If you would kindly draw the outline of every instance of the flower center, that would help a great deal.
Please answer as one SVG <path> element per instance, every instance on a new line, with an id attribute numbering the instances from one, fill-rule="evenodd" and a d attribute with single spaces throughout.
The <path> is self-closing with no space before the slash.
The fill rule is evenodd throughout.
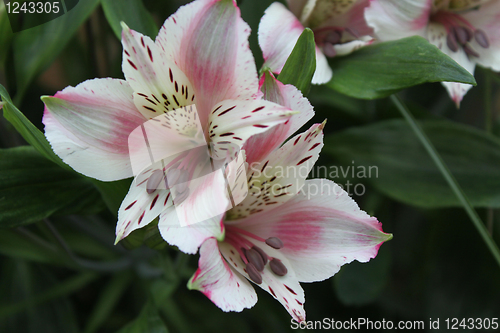
<path id="1" fill-rule="evenodd" d="M 328 57 L 333 57 L 336 55 L 336 51 L 334 45 L 345 43 L 346 33 L 350 34 L 350 39 L 354 39 L 359 38 L 359 34 L 355 30 L 350 28 L 330 27 L 323 27 L 325 28 L 315 29 L 314 31 L 315 43 L 323 48 L 323 53 Z"/>
<path id="2" fill-rule="evenodd" d="M 475 40 L 480 47 L 487 48 L 490 46 L 488 37 L 483 30 L 477 29 L 462 16 L 448 11 L 438 11 L 437 13 L 431 16 L 431 21 L 438 23 L 443 25 L 447 32 L 447 45 L 450 50 L 454 52 L 458 51 L 460 47 L 463 49 L 466 54 L 470 56 L 479 57 L 479 55 L 469 44 L 470 41 Z"/>
<path id="3" fill-rule="evenodd" d="M 271 237 L 264 239 L 253 234 L 247 231 L 234 226 L 230 226 L 226 225 L 226 232 L 225 241 L 236 249 L 240 255 L 242 260 L 246 265 L 245 269 L 251 280 L 258 284 L 262 284 L 262 273 L 266 264 L 269 262 L 269 267 L 273 273 L 279 276 L 283 276 L 287 274 L 287 269 L 281 261 L 266 254 L 266 252 L 261 248 L 252 243 L 248 238 L 254 239 L 258 241 L 266 243 L 270 247 L 277 249 L 281 249 L 284 245 L 282 241 L 277 237 Z"/>

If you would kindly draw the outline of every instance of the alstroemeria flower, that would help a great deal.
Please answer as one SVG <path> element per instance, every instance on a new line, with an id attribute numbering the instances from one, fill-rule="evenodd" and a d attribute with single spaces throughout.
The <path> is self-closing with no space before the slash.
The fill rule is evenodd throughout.
<path id="1" fill-rule="evenodd" d="M 322 124 L 315 124 L 307 131 L 292 138 L 285 144 L 276 150 L 276 140 L 265 140 L 262 136 L 253 142 L 263 148 L 264 154 L 249 153 L 254 158 L 247 171 L 250 193 L 241 204 L 230 210 L 220 222 L 220 227 L 224 232 L 224 238 L 218 240 L 209 236 L 203 227 L 198 224 L 188 227 L 179 228 L 172 219 L 161 219 L 159 226 L 161 234 L 171 245 L 176 245 L 183 251 L 190 250 L 201 245 L 198 269 L 188 283 L 188 288 L 199 290 L 224 311 L 239 311 L 253 306 L 258 299 L 250 281 L 258 285 L 281 303 L 296 321 L 305 321 L 304 292 L 299 282 L 311 282 L 324 280 L 335 274 L 343 264 L 356 260 L 364 262 L 376 256 L 379 246 L 392 236 L 383 232 L 378 221 L 361 210 L 345 191 L 331 181 L 323 179 L 304 180 L 318 158 L 323 143 Z M 295 87 L 275 82 L 274 99 L 281 99 L 284 105 L 292 105 L 307 115 L 312 113 L 312 108 Z M 268 138 L 277 137 L 308 120 L 308 116 L 287 128 L 290 123 L 281 125 L 267 132 Z M 246 147 L 252 144 L 249 140 Z"/>
<path id="2" fill-rule="evenodd" d="M 332 76 L 332 71 L 328 64 L 327 57 L 332 57 L 336 55 L 346 55 L 363 46 L 373 42 L 369 35 L 373 32 L 366 24 L 363 14 L 365 8 L 370 0 L 287 0 L 290 10 L 280 3 L 274 2 L 266 11 L 260 22 L 258 35 L 266 66 L 274 73 L 280 73 L 286 61 L 304 28 L 309 27 L 314 32 L 316 45 L 316 69 L 312 81 L 315 85 L 329 82 Z"/>
<path id="3" fill-rule="evenodd" d="M 372 26 L 378 39 L 382 41 L 394 40 L 415 35 L 423 36 L 467 70 L 473 74 L 476 64 L 493 69 L 495 71 L 500 71 L 500 1 L 492 0 L 476 0 L 472 1 L 456 0 L 372 0 L 365 12 L 367 23 Z M 450 96 L 458 107 L 463 97 L 472 86 L 467 84 L 442 82 Z"/>
<path id="4" fill-rule="evenodd" d="M 43 120 L 46 136 L 56 154 L 77 171 L 87 176 L 105 181 L 113 181 L 134 176 L 129 155 L 129 135 L 146 121 L 175 110 L 179 113 L 188 110 L 187 106 L 195 104 L 197 111 L 196 115 L 185 113 L 190 117 L 199 117 L 206 143 L 215 143 L 219 149 L 225 144 L 242 146 L 247 139 L 289 119 L 293 112 L 288 108 L 261 99 L 258 87 L 258 79 L 254 60 L 248 45 L 249 26 L 241 19 L 239 9 L 234 1 L 197 0 L 181 8 L 166 20 L 155 41 L 125 26 L 122 33 L 123 55 L 122 68 L 126 79 L 96 79 L 83 82 L 76 87 L 68 87 L 54 96 L 42 98 L 46 106 Z M 131 187 L 119 210 L 119 219 L 116 230 L 117 241 L 127 236 L 130 232 L 147 224 L 172 205 L 172 197 L 169 190 L 160 190 L 135 182 Z M 209 179 L 192 198 L 199 200 L 209 197 L 218 204 L 225 200 L 222 193 L 211 193 L 213 182 L 220 184 L 225 180 L 218 176 Z M 173 128 L 179 127 L 179 135 L 190 136 L 189 119 L 181 116 L 168 118 Z M 152 143 L 160 145 L 182 145 L 181 141 L 167 135 L 164 140 Z M 159 183 L 156 170 L 151 170 L 144 182 Z"/>

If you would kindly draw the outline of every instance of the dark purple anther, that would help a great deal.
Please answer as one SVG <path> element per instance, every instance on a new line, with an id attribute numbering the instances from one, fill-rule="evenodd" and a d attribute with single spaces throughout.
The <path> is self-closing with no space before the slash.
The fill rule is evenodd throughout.
<path id="1" fill-rule="evenodd" d="M 323 45 L 323 53 L 328 57 L 333 57 L 336 55 L 336 51 L 333 44 L 326 42 Z"/>
<path id="2" fill-rule="evenodd" d="M 457 52 L 458 50 L 458 46 L 455 34 L 454 34 L 452 30 L 447 36 L 447 45 L 450 50 L 454 52 Z"/>
<path id="3" fill-rule="evenodd" d="M 277 249 L 281 249 L 284 245 L 283 241 L 280 239 L 276 237 L 269 237 L 269 238 L 265 240 L 266 244 L 273 248 Z"/>
<path id="4" fill-rule="evenodd" d="M 247 259 L 249 263 L 253 264 L 257 271 L 262 272 L 265 264 L 261 256 L 257 251 L 253 249 L 248 249 L 245 254 Z"/>
<path id="5" fill-rule="evenodd" d="M 152 194 L 158 187 L 164 176 L 164 174 L 162 170 L 156 169 L 158 170 L 153 171 L 146 184 L 146 190 L 148 194 Z"/>
<path id="6" fill-rule="evenodd" d="M 268 256 L 267 255 L 261 248 L 257 246 L 253 246 L 252 249 L 253 249 L 261 255 L 259 256 L 261 256 L 265 266 L 265 264 L 266 264 L 268 260 Z"/>
<path id="7" fill-rule="evenodd" d="M 262 282 L 262 277 L 258 270 L 256 268 L 252 263 L 248 263 L 246 267 L 246 270 L 249 277 L 252 281 L 258 284 L 261 284 Z"/>
<path id="8" fill-rule="evenodd" d="M 279 276 L 283 276 L 287 274 L 287 269 L 284 265 L 279 259 L 274 258 L 270 261 L 269 265 L 271 269 L 275 274 Z"/>
<path id="9" fill-rule="evenodd" d="M 466 54 L 468 54 L 470 56 L 479 57 L 479 54 L 471 48 L 470 48 L 468 44 L 467 44 L 463 46 L 463 48 Z"/>
<path id="10" fill-rule="evenodd" d="M 179 193 L 176 189 L 176 195 L 174 199 L 173 198 L 173 203 L 176 205 L 178 205 L 182 203 L 189 195 L 190 192 L 189 189 L 188 189 L 181 193 Z"/>
<path id="11" fill-rule="evenodd" d="M 342 36 L 340 31 L 329 31 L 324 39 L 324 41 L 332 44 L 336 44 L 340 42 Z"/>
<path id="12" fill-rule="evenodd" d="M 456 37 L 457 42 L 461 44 L 462 45 L 466 44 L 468 40 L 467 39 L 468 35 L 467 32 L 464 27 L 458 26 L 453 28 L 452 27 L 452 32 Z"/>
<path id="13" fill-rule="evenodd" d="M 490 45 L 489 40 L 485 32 L 479 29 L 476 29 L 474 33 L 474 37 L 477 42 L 480 46 L 484 48 L 488 48 Z"/>

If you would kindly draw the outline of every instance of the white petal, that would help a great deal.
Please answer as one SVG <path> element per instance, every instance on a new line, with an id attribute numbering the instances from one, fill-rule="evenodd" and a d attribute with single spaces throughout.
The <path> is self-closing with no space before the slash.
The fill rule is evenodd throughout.
<path id="1" fill-rule="evenodd" d="M 246 308 L 250 308 L 254 306 L 257 301 L 257 296 L 254 289 L 248 281 L 239 273 L 231 268 L 220 254 L 217 240 L 210 238 L 204 242 L 200 249 L 199 267 L 188 283 L 188 288 L 198 290 L 204 294 L 216 305 L 224 311 L 241 311 Z"/>
<path id="2" fill-rule="evenodd" d="M 360 209 L 354 200 L 336 184 L 331 181 L 323 179 L 308 180 L 300 193 L 284 204 L 270 211 L 266 212 L 265 217 L 254 215 L 239 221 L 236 226 L 265 239 L 269 237 L 279 237 L 283 242 L 285 246 L 278 251 L 287 256 L 299 281 L 304 282 L 320 281 L 329 278 L 339 270 L 341 265 L 357 260 L 363 263 L 375 257 L 381 244 L 392 237 L 382 232 L 381 225 L 376 218 L 370 216 Z"/>
<path id="3" fill-rule="evenodd" d="M 268 263 L 265 267 L 262 273 L 262 283 L 257 285 L 269 293 L 283 305 L 289 313 L 296 321 L 301 322 L 305 320 L 305 312 L 303 306 L 305 299 L 304 293 L 293 270 L 292 266 L 286 257 L 282 253 L 267 246 L 265 243 L 252 241 L 258 246 L 265 250 L 266 254 L 271 257 L 279 259 L 284 265 L 288 271 L 285 276 L 279 276 L 272 272 Z M 248 279 L 250 279 L 245 268 L 246 266 L 241 259 L 240 255 L 235 251 L 234 247 L 226 243 L 220 243 L 219 247 L 221 252 L 226 259 L 232 266 L 237 271 Z"/>
<path id="4" fill-rule="evenodd" d="M 318 158 L 323 144 L 323 135 L 322 130 L 325 124 L 315 124 L 307 131 L 292 138 L 282 147 L 266 159 L 260 162 L 255 162 L 250 165 L 247 172 L 249 193 L 245 200 L 228 212 L 228 216 L 232 219 L 240 219 L 250 215 L 255 215 L 264 216 L 268 210 L 274 209 L 292 198 L 297 194 L 304 184 L 305 180 Z"/>
<path id="5" fill-rule="evenodd" d="M 258 38 L 265 62 L 264 66 L 269 67 L 273 73 L 280 73 L 285 63 L 292 51 L 296 43 L 304 28 L 297 18 L 281 3 L 275 2 L 266 9 L 259 25 Z"/>
<path id="6" fill-rule="evenodd" d="M 43 121 L 45 128 L 45 134 L 55 153 L 66 163 L 79 172 L 90 177 L 105 181 L 112 181 L 127 178 L 133 176 L 128 149 L 128 136 L 135 128 L 143 123 L 145 119 L 136 109 L 132 100 L 132 90 L 125 81 L 114 79 L 96 79 L 83 82 L 76 87 L 67 87 L 53 97 L 44 97 L 43 100 L 46 105 Z"/>
<path id="7" fill-rule="evenodd" d="M 166 56 L 150 38 L 130 29 L 124 24 L 122 35 L 123 53 L 122 69 L 128 82 L 134 91 L 134 102 L 140 112 L 147 118 L 153 118 L 158 116 L 165 112 L 196 103 L 195 102 L 194 89 L 185 75 L 172 61 L 168 60 Z"/>
<path id="8" fill-rule="evenodd" d="M 369 26 L 373 28 L 376 35 L 379 40 L 384 41 L 394 40 L 415 35 L 425 36 L 426 27 L 429 21 L 431 10 L 432 0 L 373 0 L 365 11 L 365 18 Z"/>

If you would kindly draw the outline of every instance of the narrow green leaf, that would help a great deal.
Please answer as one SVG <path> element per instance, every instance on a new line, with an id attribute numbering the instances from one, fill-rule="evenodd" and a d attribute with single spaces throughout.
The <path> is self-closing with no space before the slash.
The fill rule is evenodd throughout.
<path id="1" fill-rule="evenodd" d="M 500 250 L 495 242 L 487 230 L 484 224 L 471 204 L 469 199 L 462 189 L 459 183 L 450 170 L 447 165 L 438 152 L 431 141 L 410 112 L 400 99 L 394 94 L 391 99 L 421 143 L 439 170 L 441 174 L 459 201 L 469 217 L 471 221 L 499 266 L 500 264 Z M 480 172 L 480 170 L 476 170 L 476 172 Z"/>
<path id="2" fill-rule="evenodd" d="M 3 69 L 11 43 L 13 37 L 13 33 L 11 29 L 7 15 L 7 11 L 5 10 L 5 6 L 3 2 L 0 5 L 0 69 Z"/>
<path id="3" fill-rule="evenodd" d="M 331 88 L 349 96 L 364 99 L 372 99 L 386 97 L 402 89 L 428 82 L 438 82 L 445 81 L 465 83 L 476 85 L 474 77 L 466 70 L 436 47 L 420 36 L 414 36 L 403 39 L 366 46 L 348 56 L 342 57 L 336 57 L 330 61 L 333 72 L 332 80 L 326 84 Z"/>
<path id="4" fill-rule="evenodd" d="M 55 59 L 75 33 L 82 23 L 88 18 L 99 2 L 99 0 L 80 0 L 73 9 L 65 14 L 46 23 L 27 30 L 17 33 L 13 43 L 15 58 L 15 67 L 18 86 L 18 95 L 22 96 L 25 90 L 32 80 Z"/>
<path id="5" fill-rule="evenodd" d="M 32 296 L 31 298 L 11 304 L 0 307 L 0 318 L 11 316 L 28 308 L 51 300 L 63 296 L 73 293 L 97 278 L 98 274 L 85 272 L 77 275 L 62 282 L 57 283 L 54 286 L 47 290 Z"/>
<path id="6" fill-rule="evenodd" d="M 157 311 L 152 302 L 148 302 L 143 309 L 137 318 L 133 321 L 120 330 L 118 333 L 166 333 L 168 332 L 167 328 L 160 317 Z"/>
<path id="7" fill-rule="evenodd" d="M 14 127 L 30 145 L 31 145 L 39 152 L 48 159 L 66 169 L 71 170 L 71 168 L 62 161 L 53 151 L 49 143 L 42 132 L 29 121 L 20 110 L 15 107 L 6 89 L 0 84 L 0 95 L 4 104 L 3 107 L 3 115 Z"/>
<path id="8" fill-rule="evenodd" d="M 0 227 L 12 227 L 35 222 L 52 215 L 83 214 L 95 213 L 101 211 L 103 207 L 101 197 L 90 181 L 73 172 L 64 170 L 46 159 L 32 147 L 24 146 L 0 150 Z"/>
<path id="9" fill-rule="evenodd" d="M 158 34 L 159 30 L 151 15 L 144 6 L 142 0 L 102 0 L 101 2 L 106 17 L 118 39 L 121 39 L 122 28 L 120 22 L 122 21 L 126 23 L 129 28 L 144 34 L 154 39 Z"/>
<path id="10" fill-rule="evenodd" d="M 396 200 L 412 205 L 429 208 L 461 206 L 460 202 L 451 190 L 433 161 L 417 139 L 408 133 L 408 124 L 403 120 L 395 119 L 357 128 L 353 128 L 342 132 L 327 136 L 325 142 L 324 152 L 335 158 L 336 165 L 329 168 L 329 176 L 334 180 L 344 172 L 346 177 L 357 182 L 368 182 L 383 193 Z M 442 120 L 427 120 L 420 123 L 422 127 L 428 135 L 464 190 L 471 199 L 471 203 L 477 207 L 500 207 L 500 152 L 500 140 L 483 132 L 470 127 Z"/>
<path id="11" fill-rule="evenodd" d="M 105 287 L 98 300 L 87 323 L 84 333 L 91 333 L 96 332 L 112 312 L 115 307 L 132 280 L 132 275 L 128 272 L 119 273 L 112 276 L 109 282 Z"/>
<path id="12" fill-rule="evenodd" d="M 281 72 L 278 77 L 278 80 L 285 84 L 291 84 L 297 87 L 305 97 L 309 91 L 312 78 L 316 68 L 316 61 L 314 35 L 312 31 L 307 27 L 302 33 L 297 42 L 292 52 L 286 62 Z"/>

